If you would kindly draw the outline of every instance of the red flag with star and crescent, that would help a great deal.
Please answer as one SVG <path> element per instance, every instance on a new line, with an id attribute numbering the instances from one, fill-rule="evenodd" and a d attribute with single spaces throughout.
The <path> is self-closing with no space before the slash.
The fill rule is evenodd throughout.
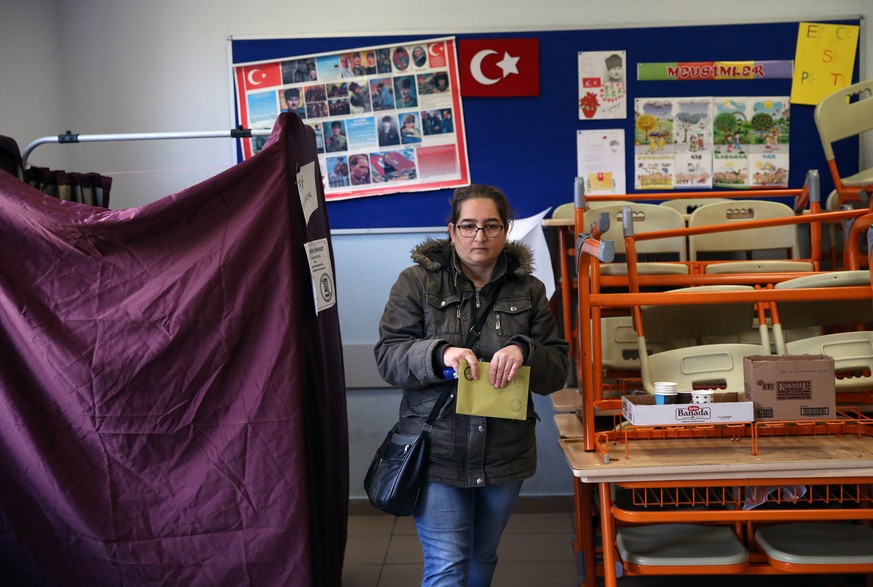
<path id="1" fill-rule="evenodd" d="M 274 86 L 280 86 L 282 82 L 281 68 L 279 62 L 242 67 L 241 73 L 246 91 L 251 91 L 263 88 L 270 88 Z"/>
<path id="2" fill-rule="evenodd" d="M 460 39 L 458 48 L 461 85 L 461 95 L 467 97 L 539 96 L 539 53 L 538 38 L 496 38 L 494 39 Z"/>

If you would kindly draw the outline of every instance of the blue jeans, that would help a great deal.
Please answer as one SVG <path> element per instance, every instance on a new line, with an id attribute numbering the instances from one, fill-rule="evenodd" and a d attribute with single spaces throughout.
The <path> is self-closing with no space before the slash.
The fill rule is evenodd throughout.
<path id="1" fill-rule="evenodd" d="M 415 510 L 414 517 L 424 556 L 422 587 L 489 587 L 497 562 L 497 550 L 501 536 L 522 486 L 522 480 L 509 483 L 473 488 L 459 488 L 437 483 L 425 483 L 421 490 Z"/>

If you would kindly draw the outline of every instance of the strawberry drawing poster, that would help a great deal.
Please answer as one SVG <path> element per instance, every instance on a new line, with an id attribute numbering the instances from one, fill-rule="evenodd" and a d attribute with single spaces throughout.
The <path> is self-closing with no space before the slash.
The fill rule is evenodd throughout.
<path id="1" fill-rule="evenodd" d="M 625 65 L 627 56 L 625 51 L 578 52 L 579 119 L 625 119 L 627 115 L 627 98 Z"/>

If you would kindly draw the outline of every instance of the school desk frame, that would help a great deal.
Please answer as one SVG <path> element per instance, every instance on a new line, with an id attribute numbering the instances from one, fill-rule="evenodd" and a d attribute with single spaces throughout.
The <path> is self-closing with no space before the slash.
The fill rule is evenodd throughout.
<path id="1" fill-rule="evenodd" d="M 559 440 L 574 474 L 576 487 L 577 547 L 585 563 L 585 586 L 596 584 L 596 576 L 603 576 L 606 587 L 615 587 L 618 574 L 631 575 L 842 573 L 873 573 L 873 566 L 831 564 L 774 566 L 754 540 L 755 530 L 767 525 L 794 522 L 842 522 L 869 523 L 873 518 L 871 487 L 873 480 L 873 438 L 853 436 L 811 436 L 786 438 L 777 436 L 764 438 L 759 455 L 751 455 L 751 440 L 726 438 L 649 440 L 636 443 L 628 457 L 621 455 L 604 462 L 599 454 L 585 450 L 583 438 L 563 438 Z M 678 565 L 635 565 L 621 559 L 616 545 L 617 533 L 623 527 L 657 524 L 694 524 L 717 525 L 732 528 L 749 553 L 748 564 L 727 566 L 686 564 Z M 599 514 L 603 566 L 588 566 L 598 552 L 594 539 L 594 513 Z M 623 488 L 629 496 L 630 505 L 620 506 L 613 499 L 613 485 Z M 746 504 L 765 500 L 779 509 L 761 508 L 743 509 Z M 596 513 L 592 500 L 594 484 L 598 487 L 600 506 Z M 782 491 L 782 488 L 804 487 L 806 493 Z"/>
<path id="2" fill-rule="evenodd" d="M 643 276 L 635 271 L 635 240 L 676 236 L 677 230 L 626 236 L 629 275 L 612 285 L 625 285 L 629 293 L 600 293 L 607 276 L 599 276 L 595 266 L 599 261 L 581 251 L 578 257 L 578 319 L 576 337 L 580 351 L 581 431 L 560 440 L 578 482 L 575 490 L 578 534 L 576 545 L 585 564 L 585 585 L 594 585 L 598 574 L 605 578 L 607 587 L 615 585 L 617 574 L 697 574 L 716 573 L 773 574 L 791 572 L 869 572 L 865 567 L 774 565 L 754 542 L 755 529 L 762 524 L 799 520 L 810 521 L 873 521 L 870 487 L 873 482 L 873 438 L 842 435 L 822 437 L 804 435 L 790 440 L 791 444 L 803 443 L 806 451 L 800 458 L 787 452 L 784 438 L 771 436 L 753 441 L 761 443 L 759 454 L 752 455 L 752 435 L 729 434 L 719 438 L 651 438 L 634 445 L 629 457 L 617 456 L 605 462 L 595 449 L 594 408 L 600 391 L 594 383 L 599 365 L 592 346 L 601 308 L 637 308 L 646 304 L 688 304 L 688 294 L 699 304 L 726 303 L 738 300 L 764 305 L 771 302 L 810 301 L 824 298 L 873 300 L 873 290 L 869 285 L 832 288 L 773 289 L 773 284 L 805 274 L 741 274 L 672 276 Z M 720 524 L 733 527 L 751 552 L 748 564 L 711 567 L 629 566 L 622 563 L 615 546 L 616 532 L 623 525 L 644 523 L 691 523 Z M 738 491 L 759 492 L 775 483 L 781 485 L 809 484 L 812 496 L 821 496 L 813 503 L 793 502 L 783 511 L 760 509 L 743 510 L 725 497 L 706 504 L 705 510 L 673 511 L 665 507 L 680 502 L 685 491 L 693 495 L 734 494 Z M 757 228 L 786 223 L 809 223 L 820 230 L 820 222 L 854 218 L 853 230 L 871 226 L 873 213 L 848 211 L 822 214 L 818 198 L 810 198 L 810 211 L 791 218 L 751 221 L 730 229 Z M 758 286 L 747 291 L 708 291 L 694 294 L 640 293 L 640 285 L 680 285 L 742 283 Z M 659 500 L 646 502 L 651 511 L 620 508 L 612 501 L 611 488 L 616 483 L 636 495 L 660 495 Z M 591 566 L 597 552 L 593 544 L 593 483 L 599 487 L 603 566 Z M 594 239 L 583 224 L 584 206 L 576 205 L 576 232 L 587 239 Z M 667 464 L 656 460 L 666 453 L 681 457 Z M 717 226 L 677 231 L 686 234 L 692 230 L 727 230 Z M 596 238 L 587 248 L 597 251 Z M 717 458 L 726 451 L 730 454 L 727 460 Z M 863 257 L 855 251 L 856 263 Z M 837 494 L 842 501 L 830 498 Z"/>

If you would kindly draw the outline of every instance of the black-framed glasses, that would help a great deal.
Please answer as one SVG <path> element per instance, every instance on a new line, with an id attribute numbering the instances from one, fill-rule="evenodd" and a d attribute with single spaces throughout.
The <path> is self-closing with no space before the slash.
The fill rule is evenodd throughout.
<path id="1" fill-rule="evenodd" d="M 494 238 L 498 236 L 504 228 L 504 224 L 493 223 L 489 223 L 481 227 L 471 223 L 457 224 L 456 229 L 462 237 L 471 238 L 475 238 L 480 230 L 489 238 Z"/>

